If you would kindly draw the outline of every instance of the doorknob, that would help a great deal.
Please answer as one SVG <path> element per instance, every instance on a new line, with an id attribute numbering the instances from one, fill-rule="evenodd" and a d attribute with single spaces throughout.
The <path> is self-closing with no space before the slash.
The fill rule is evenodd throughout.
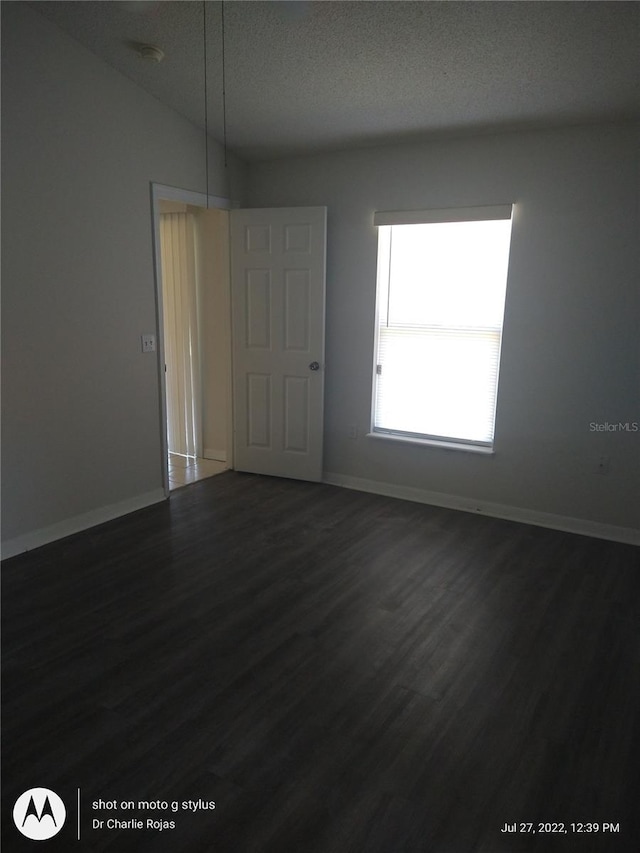
<path id="1" fill-rule="evenodd" d="M 309 368 L 311 371 L 315 371 L 319 370 L 320 366 L 318 362 L 314 361 L 309 364 Z"/>

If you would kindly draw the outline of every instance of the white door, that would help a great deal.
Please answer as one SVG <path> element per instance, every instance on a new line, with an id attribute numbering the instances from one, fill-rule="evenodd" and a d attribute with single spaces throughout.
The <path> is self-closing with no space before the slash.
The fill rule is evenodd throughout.
<path id="1" fill-rule="evenodd" d="M 234 467 L 238 470 L 299 479 L 319 481 L 322 475 L 326 237 L 326 207 L 309 208 L 245 209 L 231 211 L 231 258 L 233 349 L 234 427 L 235 440 Z"/>

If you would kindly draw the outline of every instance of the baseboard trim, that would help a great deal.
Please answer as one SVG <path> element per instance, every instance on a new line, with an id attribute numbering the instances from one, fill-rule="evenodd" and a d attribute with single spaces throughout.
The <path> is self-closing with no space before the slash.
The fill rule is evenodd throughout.
<path id="1" fill-rule="evenodd" d="M 640 545 L 640 530 L 532 510 L 484 501 L 475 501 L 460 496 L 377 481 L 331 472 L 323 472 L 323 482 L 337 486 L 435 506 L 474 513 L 562 531 L 634 545 Z M 166 500 L 164 490 L 160 488 L 129 499 L 94 510 L 1 543 L 2 560 L 3 560 L 141 509 Z"/>
<path id="2" fill-rule="evenodd" d="M 221 450 L 209 449 L 203 449 L 203 458 L 211 460 L 216 461 L 227 462 L 227 455 L 226 451 Z"/>
<path id="3" fill-rule="evenodd" d="M 166 499 L 164 489 L 160 488 L 141 495 L 82 514 L 7 541 L 2 542 L 1 551 L 3 560 L 17 555 L 73 534 L 81 532 L 97 525 L 114 519 L 162 501 Z"/>
<path id="4" fill-rule="evenodd" d="M 435 506 L 479 514 L 503 519 L 627 544 L 640 545 L 640 530 L 548 513 L 490 502 L 473 500 L 469 498 L 361 478 L 330 472 L 323 472 L 323 482 L 342 487 Z"/>

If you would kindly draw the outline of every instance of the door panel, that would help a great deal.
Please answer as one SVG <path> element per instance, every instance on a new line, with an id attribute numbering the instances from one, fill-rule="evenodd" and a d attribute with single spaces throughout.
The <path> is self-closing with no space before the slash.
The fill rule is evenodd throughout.
<path id="1" fill-rule="evenodd" d="M 235 469 L 308 480 L 320 480 L 322 475 L 323 406 L 324 388 L 324 332 L 326 241 L 326 208 L 235 210 L 231 212 L 231 229 Z"/>

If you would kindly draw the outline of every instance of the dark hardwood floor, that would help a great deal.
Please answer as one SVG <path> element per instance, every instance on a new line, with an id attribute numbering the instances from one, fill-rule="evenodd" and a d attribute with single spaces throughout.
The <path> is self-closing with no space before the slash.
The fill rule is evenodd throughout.
<path id="1" fill-rule="evenodd" d="M 227 472 L 173 493 L 169 504 L 158 505 L 3 563 L 3 851 L 87 851 L 91 853 L 445 853 L 633 852 L 640 850 L 639 720 L 640 702 L 640 563 L 638 548 L 315 484 Z M 11 816 L 16 797 L 31 787 L 49 787 L 64 799 L 68 818 L 60 834 L 40 845 L 19 835 Z M 174 820 L 176 829 L 106 829 L 108 820 Z M 564 824 L 565 833 L 501 833 L 506 824 Z M 215 801 L 215 810 L 185 811 L 188 800 Z M 137 809 L 140 800 L 168 802 L 168 810 Z M 118 802 L 115 811 L 91 808 L 98 799 Z M 81 840 L 77 842 L 77 789 L 81 789 Z M 595 821 L 598 832 L 576 831 Z"/>

